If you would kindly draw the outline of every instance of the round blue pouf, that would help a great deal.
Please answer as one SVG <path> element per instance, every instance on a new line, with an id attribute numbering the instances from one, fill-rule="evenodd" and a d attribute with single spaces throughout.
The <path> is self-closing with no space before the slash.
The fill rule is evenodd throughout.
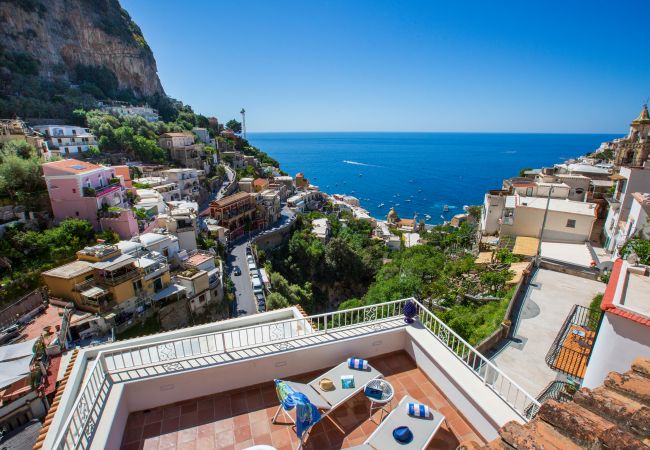
<path id="1" fill-rule="evenodd" d="M 404 308 L 404 314 L 405 318 L 404 319 L 406 323 L 413 323 L 414 321 L 413 317 L 415 317 L 417 313 L 417 307 L 414 301 L 413 300 L 409 300 L 405 303 Z"/>

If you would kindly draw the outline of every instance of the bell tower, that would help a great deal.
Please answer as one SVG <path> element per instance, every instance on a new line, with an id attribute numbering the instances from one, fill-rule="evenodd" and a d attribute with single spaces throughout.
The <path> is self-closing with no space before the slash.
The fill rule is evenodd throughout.
<path id="1" fill-rule="evenodd" d="M 648 158 L 650 154 L 650 116 L 647 105 L 645 103 L 641 112 L 638 117 L 631 122 L 628 136 L 622 140 L 617 149 L 615 161 L 616 165 L 642 166 Z"/>

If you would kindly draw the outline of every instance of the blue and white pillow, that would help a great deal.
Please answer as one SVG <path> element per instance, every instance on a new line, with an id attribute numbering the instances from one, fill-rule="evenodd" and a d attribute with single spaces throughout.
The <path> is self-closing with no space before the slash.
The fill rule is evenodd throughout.
<path id="1" fill-rule="evenodd" d="M 368 366 L 368 361 L 363 359 L 352 357 L 351 357 L 347 359 L 348 367 L 352 369 L 367 370 Z"/>
<path id="2" fill-rule="evenodd" d="M 426 405 L 419 403 L 409 402 L 406 406 L 408 415 L 415 417 L 425 417 L 425 418 L 430 416 L 430 408 Z"/>

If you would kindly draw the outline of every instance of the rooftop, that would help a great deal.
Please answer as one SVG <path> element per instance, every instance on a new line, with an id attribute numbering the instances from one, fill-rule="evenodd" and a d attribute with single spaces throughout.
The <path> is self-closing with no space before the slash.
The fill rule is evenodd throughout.
<path id="1" fill-rule="evenodd" d="M 128 417 L 121 449 L 190 447 L 198 449 L 227 448 L 246 448 L 255 445 L 271 445 L 278 449 L 296 448 L 299 442 L 295 434 L 285 423 L 272 424 L 271 419 L 277 410 L 278 402 L 273 383 L 268 382 L 218 394 L 210 395 L 165 405 L 157 408 L 131 413 Z M 431 443 L 431 447 L 437 449 L 455 449 L 460 442 L 468 440 L 482 441 L 468 422 L 445 397 L 443 392 L 433 383 L 406 352 L 402 351 L 369 360 L 370 364 L 382 372 L 395 389 L 395 398 L 399 399 L 408 394 L 417 400 L 426 403 L 446 416 L 447 422 Z M 369 402 L 361 393 L 329 416 L 341 429 L 327 419 L 316 425 L 304 449 L 324 450 L 346 448 L 361 444 L 378 426 L 368 419 Z M 290 378 L 294 381 L 306 383 L 318 376 L 322 371 L 303 374 Z M 372 418 L 379 423 L 379 412 L 375 412 Z"/>
<path id="2" fill-rule="evenodd" d="M 434 407 L 447 417 L 447 428 L 436 435 L 438 445 L 447 446 L 472 437 L 484 442 L 497 437 L 497 428 L 512 420 L 524 423 L 539 404 L 516 383 L 463 340 L 414 299 L 404 299 L 370 306 L 306 317 L 294 307 L 88 348 L 81 349 L 42 448 L 103 448 L 110 449 L 138 447 L 144 439 L 159 437 L 155 444 L 188 442 L 195 449 L 200 439 L 230 439 L 243 447 L 256 439 L 283 442 L 293 439 L 288 427 L 271 429 L 269 409 L 276 405 L 269 385 L 275 377 L 290 380 L 305 379 L 338 364 L 351 355 L 358 355 L 370 360 L 394 386 L 398 396 L 408 393 Z M 372 430 L 373 424 L 368 419 L 367 399 L 361 394 L 347 400 L 330 417 L 336 421 L 324 420 L 317 424 L 312 437 L 312 448 L 337 448 L 359 442 Z M 416 321 L 407 325 L 403 319 L 406 304 L 415 305 Z M 331 426 L 342 427 L 338 435 Z"/>
<path id="3" fill-rule="evenodd" d="M 562 199 L 539 197 L 529 197 L 519 196 L 516 200 L 516 205 L 520 207 L 525 207 L 545 210 L 547 206 L 547 200 L 549 210 L 553 211 L 570 213 L 595 217 L 596 215 L 596 204 Z"/>
<path id="4" fill-rule="evenodd" d="M 644 325 L 650 326 L 650 278 L 648 278 L 648 268 L 644 266 L 634 266 L 621 259 L 615 261 L 610 280 L 605 291 L 601 305 L 602 310 L 621 316 Z"/>
<path id="5" fill-rule="evenodd" d="M 216 207 L 224 207 L 236 202 L 244 200 L 250 198 L 250 194 L 246 192 L 239 192 L 229 196 L 224 197 L 217 201 L 211 203 Z"/>
<path id="6" fill-rule="evenodd" d="M 42 273 L 44 275 L 68 279 L 77 277 L 85 273 L 89 273 L 93 271 L 92 262 L 78 260 L 55 268 Z"/>
<path id="7" fill-rule="evenodd" d="M 64 175 L 69 174 L 76 175 L 90 172 L 99 169 L 105 168 L 105 166 L 98 165 L 87 162 L 74 159 L 65 159 L 46 163 L 42 165 L 45 175 Z"/>
<path id="8" fill-rule="evenodd" d="M 189 257 L 185 262 L 185 263 L 189 265 L 196 266 L 200 265 L 212 259 L 214 259 L 214 255 L 202 252 L 197 252 Z"/>
<path id="9" fill-rule="evenodd" d="M 557 373 L 546 364 L 545 358 L 559 331 L 574 304 L 588 307 L 594 296 L 604 290 L 601 282 L 539 268 L 530 281 L 521 308 L 517 321 L 513 326 L 516 330 L 514 338 L 491 359 L 500 368 L 510 374 L 514 380 L 532 395 L 537 397 L 549 383 L 556 379 Z"/>

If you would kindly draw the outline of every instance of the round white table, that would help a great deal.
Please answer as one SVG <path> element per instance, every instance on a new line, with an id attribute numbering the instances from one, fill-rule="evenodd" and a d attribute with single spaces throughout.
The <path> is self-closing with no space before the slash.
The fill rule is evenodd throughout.
<path id="1" fill-rule="evenodd" d="M 380 410 L 382 411 L 380 420 L 376 423 L 382 423 L 384 413 L 389 414 L 392 409 L 392 400 L 394 396 L 394 388 L 387 380 L 381 379 L 376 379 L 369 382 L 366 386 L 375 389 L 382 391 L 382 395 L 381 398 L 376 398 L 365 395 L 370 401 L 370 406 L 369 417 L 372 422 L 373 412 Z"/>

